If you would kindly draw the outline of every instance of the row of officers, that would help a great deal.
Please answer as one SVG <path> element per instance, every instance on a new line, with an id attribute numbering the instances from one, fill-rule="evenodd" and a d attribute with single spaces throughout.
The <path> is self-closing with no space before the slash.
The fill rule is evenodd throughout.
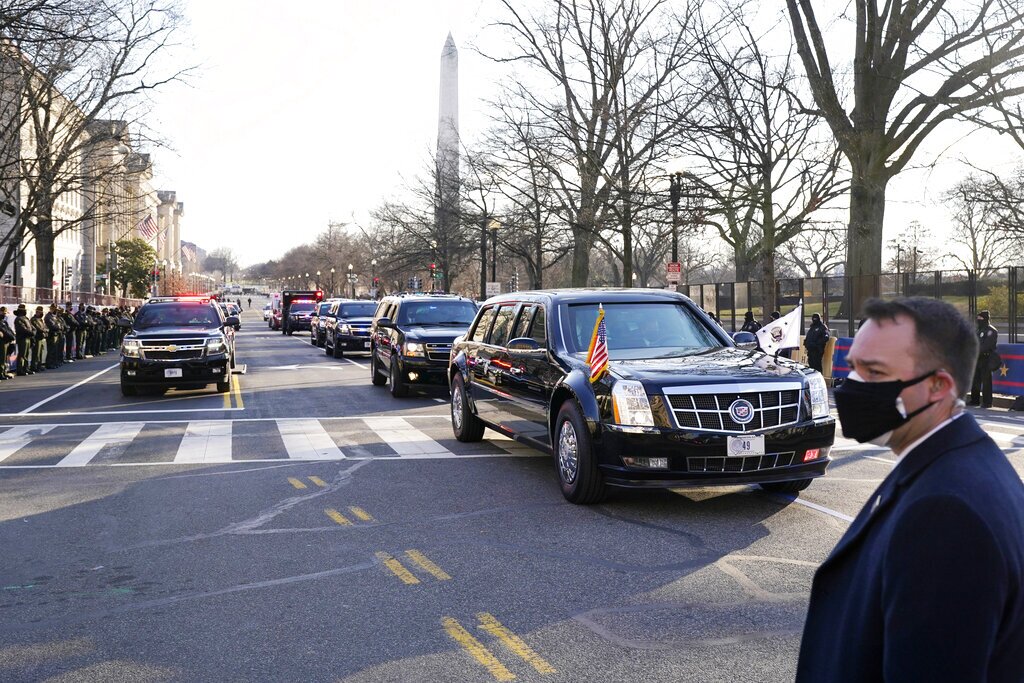
<path id="1" fill-rule="evenodd" d="M 12 377 L 10 366 L 11 355 L 16 353 L 16 375 L 28 375 L 59 367 L 65 363 L 92 357 L 119 348 L 126 330 L 118 324 L 119 319 L 132 319 L 132 310 L 127 307 L 99 309 L 80 303 L 75 311 L 70 302 L 64 306 L 51 304 L 48 311 L 37 305 L 32 317 L 24 304 L 19 304 L 13 313 L 13 323 L 8 319 L 8 308 L 0 305 L 0 381 Z"/>

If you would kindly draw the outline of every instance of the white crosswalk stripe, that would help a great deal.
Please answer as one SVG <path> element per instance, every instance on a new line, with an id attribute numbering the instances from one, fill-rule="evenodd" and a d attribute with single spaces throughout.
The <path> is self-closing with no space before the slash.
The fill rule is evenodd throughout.
<path id="1" fill-rule="evenodd" d="M 467 444 L 455 441 L 447 416 L 408 415 L 341 418 L 204 420 L 70 424 L 17 425 L 0 427 L 0 469 L 44 467 L 79 467 L 89 465 L 151 465 L 227 463 L 243 461 L 332 461 L 373 458 L 416 459 L 454 459 L 472 457 L 544 456 L 542 453 L 488 429 L 482 442 Z M 1024 454 L 1024 423 L 986 421 L 980 424 L 1005 452 L 1018 459 Z M 860 444 L 837 435 L 833 450 L 834 458 L 853 457 L 892 465 L 893 453 L 872 444 Z"/>
<path id="2" fill-rule="evenodd" d="M 290 459 L 309 460 L 334 460 L 345 459 L 344 455 L 318 420 L 314 419 L 298 420 L 278 421 L 277 425 L 287 452 Z"/>
<path id="3" fill-rule="evenodd" d="M 197 421 L 189 423 L 183 436 L 174 460 L 175 463 L 201 463 L 230 461 L 232 454 L 231 438 L 232 432 L 232 425 L 230 421 Z"/>
<path id="4" fill-rule="evenodd" d="M 144 422 L 130 422 L 126 423 L 113 423 L 100 426 L 95 432 L 80 443 L 65 457 L 58 463 L 57 467 L 68 467 L 85 466 L 105 448 L 116 449 L 122 449 L 130 443 L 144 426 Z"/>

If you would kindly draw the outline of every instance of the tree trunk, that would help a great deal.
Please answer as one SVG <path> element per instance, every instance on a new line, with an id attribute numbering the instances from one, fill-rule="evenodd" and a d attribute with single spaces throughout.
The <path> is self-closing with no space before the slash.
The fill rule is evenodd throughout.
<path id="1" fill-rule="evenodd" d="M 765 250 L 761 259 L 761 275 L 763 282 L 763 300 L 765 319 L 770 320 L 772 312 L 778 309 L 776 276 L 775 275 L 775 256 L 774 249 L 769 248 L 769 245 L 765 245 Z"/>
<path id="2" fill-rule="evenodd" d="M 737 244 L 734 250 L 735 274 L 735 280 L 738 282 L 745 282 L 753 279 L 752 277 L 757 271 L 758 262 L 754 254 L 746 244 Z"/>
<path id="3" fill-rule="evenodd" d="M 52 230 L 52 219 L 48 215 L 40 217 L 33 231 L 36 255 L 36 288 L 53 289 L 54 271 L 54 238 Z"/>
<path id="4" fill-rule="evenodd" d="M 543 259 L 543 231 L 539 219 L 535 225 L 534 253 L 535 267 L 535 274 L 532 289 L 543 289 L 543 272 L 544 268 Z"/>
<path id="5" fill-rule="evenodd" d="M 573 257 L 571 287 L 586 287 L 588 283 L 590 267 L 590 256 L 593 219 L 587 224 L 578 222 L 572 224 L 573 244 Z"/>
<path id="6" fill-rule="evenodd" d="M 860 316 L 866 299 L 879 295 L 879 276 L 881 269 L 885 199 L 888 178 L 881 174 L 859 171 L 855 167 L 851 184 L 850 207 L 850 221 L 848 231 L 846 272 L 852 292 L 852 311 L 843 310 L 840 314 L 844 317 L 851 315 Z"/>

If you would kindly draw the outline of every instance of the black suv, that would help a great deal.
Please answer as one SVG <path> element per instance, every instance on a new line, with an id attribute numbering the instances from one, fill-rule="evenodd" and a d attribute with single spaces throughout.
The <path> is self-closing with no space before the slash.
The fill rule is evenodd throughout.
<path id="1" fill-rule="evenodd" d="M 310 318 L 310 340 L 312 345 L 319 347 L 323 347 L 325 342 L 327 320 L 330 315 L 330 311 L 336 300 L 332 299 L 317 303 Z"/>
<path id="2" fill-rule="evenodd" d="M 393 397 L 407 396 L 411 384 L 434 384 L 447 385 L 447 369 L 452 342 L 457 337 L 464 334 L 476 315 L 477 307 L 473 300 L 451 295 L 421 294 L 403 294 L 385 297 L 378 305 L 370 330 L 371 354 L 371 380 L 374 385 L 381 386 L 389 382 Z"/>
<path id="3" fill-rule="evenodd" d="M 370 328 L 377 306 L 375 301 L 342 300 L 334 302 L 326 318 L 325 331 L 325 353 L 341 359 L 345 351 L 367 353 L 371 352 Z"/>
<path id="4" fill-rule="evenodd" d="M 150 299 L 140 308 L 133 323 L 123 319 L 122 325 L 131 327 L 121 346 L 120 385 L 123 396 L 134 396 L 139 387 L 170 388 L 200 388 L 215 383 L 219 392 L 226 393 L 230 390 L 231 369 L 235 366 L 234 326 L 238 324 L 237 316 L 224 316 L 220 307 L 211 299 L 198 297 L 162 297 Z"/>
<path id="5" fill-rule="evenodd" d="M 601 500 L 608 485 L 627 487 L 668 487 L 755 483 L 770 491 L 796 493 L 826 471 L 836 423 L 830 415 L 826 384 L 820 373 L 792 361 L 772 357 L 756 350 L 738 348 L 723 330 L 685 296 L 664 290 L 621 290 L 558 290 L 501 295 L 485 302 L 467 336 L 454 345 L 449 373 L 453 430 L 458 441 L 480 441 L 486 427 L 554 455 L 563 495 L 573 503 L 592 503 Z M 593 380 L 587 359 L 601 307 L 609 360 L 607 368 Z"/>

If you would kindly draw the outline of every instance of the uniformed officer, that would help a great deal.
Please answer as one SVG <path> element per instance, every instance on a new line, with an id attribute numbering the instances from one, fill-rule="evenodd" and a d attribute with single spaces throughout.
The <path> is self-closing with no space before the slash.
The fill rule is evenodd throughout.
<path id="1" fill-rule="evenodd" d="M 56 369 L 60 364 L 58 359 L 62 359 L 63 344 L 62 333 L 62 322 L 59 315 L 57 304 L 50 304 L 48 311 L 43 318 L 47 328 L 47 355 L 45 361 L 47 369 Z"/>
<path id="2" fill-rule="evenodd" d="M 33 328 L 34 335 L 33 344 L 32 367 L 35 372 L 41 372 L 47 370 L 46 361 L 47 343 L 48 329 L 44 317 L 44 310 L 42 306 L 37 306 L 34 314 L 30 321 Z"/>
<path id="3" fill-rule="evenodd" d="M 66 328 L 65 339 L 64 357 L 66 362 L 73 363 L 75 346 L 78 334 L 78 323 L 72 312 L 72 306 L 71 302 L 67 302 L 64 308 L 61 312 L 62 318 Z"/>
<path id="4" fill-rule="evenodd" d="M 992 373 L 997 368 L 992 366 L 998 342 L 998 330 L 990 324 L 990 314 L 987 309 L 979 312 L 976 320 L 979 348 L 970 398 L 968 405 L 988 408 L 992 407 Z"/>
<path id="5" fill-rule="evenodd" d="M 805 336 L 804 345 L 807 351 L 808 361 L 810 367 L 822 373 L 822 362 L 825 349 L 830 335 L 830 330 L 824 324 L 819 314 L 815 312 L 812 316 L 812 323 Z"/>
<path id="6" fill-rule="evenodd" d="M 8 312 L 6 307 L 0 305 L 0 380 L 9 379 L 11 376 L 8 363 L 12 345 L 16 344 L 16 335 L 7 318 Z"/>
<path id="7" fill-rule="evenodd" d="M 14 313 L 15 319 L 14 324 L 18 354 L 16 374 L 21 375 L 35 374 L 32 368 L 32 356 L 35 332 L 24 303 L 18 305 Z"/>
<path id="8" fill-rule="evenodd" d="M 76 359 L 81 360 L 85 358 L 88 351 L 89 331 L 88 319 L 85 304 L 80 302 L 75 317 L 76 321 L 79 325 L 76 335 Z"/>

